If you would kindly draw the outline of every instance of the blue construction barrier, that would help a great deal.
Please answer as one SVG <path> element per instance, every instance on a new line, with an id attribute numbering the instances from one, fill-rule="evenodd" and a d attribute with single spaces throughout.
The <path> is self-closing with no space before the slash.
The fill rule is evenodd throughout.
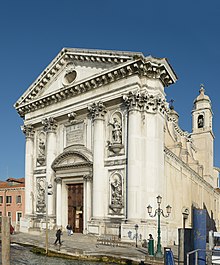
<path id="1" fill-rule="evenodd" d="M 173 254 L 172 250 L 169 248 L 165 248 L 164 251 L 164 257 L 165 261 L 164 264 L 167 265 L 175 265 Z"/>
<path id="2" fill-rule="evenodd" d="M 205 209 L 193 209 L 193 241 L 194 249 L 206 249 L 206 217 L 207 213 Z M 198 265 L 205 265 L 206 263 L 206 255 L 205 251 L 200 251 L 199 254 L 198 261 Z"/>

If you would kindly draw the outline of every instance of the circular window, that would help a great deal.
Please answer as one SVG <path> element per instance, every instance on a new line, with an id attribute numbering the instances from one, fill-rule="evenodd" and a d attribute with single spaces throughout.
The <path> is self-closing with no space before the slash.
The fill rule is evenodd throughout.
<path id="1" fill-rule="evenodd" d="M 64 85 L 68 85 L 72 83 L 76 78 L 77 73 L 76 72 L 75 70 L 73 70 L 69 71 L 69 72 L 65 74 L 63 81 Z"/>

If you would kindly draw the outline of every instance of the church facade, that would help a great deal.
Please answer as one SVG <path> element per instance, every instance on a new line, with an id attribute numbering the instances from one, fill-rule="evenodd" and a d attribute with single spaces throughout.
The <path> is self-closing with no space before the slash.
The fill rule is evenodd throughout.
<path id="1" fill-rule="evenodd" d="M 192 208 L 206 209 L 217 230 L 220 226 L 219 205 L 220 194 L 218 188 L 218 169 L 213 164 L 213 153 L 214 137 L 212 129 L 212 116 L 211 102 L 202 85 L 192 111 L 192 133 L 184 132 L 178 125 L 178 114 L 166 99 L 165 89 L 177 81 L 176 74 L 166 59 L 162 58 L 145 57 L 142 53 L 113 51 L 74 49 L 68 48 L 61 51 L 19 99 L 14 106 L 24 121 L 22 129 L 26 136 L 25 171 L 25 215 L 21 223 L 21 230 L 26 231 L 33 229 L 46 229 L 45 218 L 47 212 L 50 230 L 59 227 L 65 228 L 67 224 L 71 224 L 75 232 L 98 235 L 116 235 L 126 241 L 133 241 L 137 234 L 139 240 L 146 238 L 150 232 L 156 239 L 157 231 L 157 219 L 150 217 L 147 206 L 151 204 L 153 211 L 158 208 L 157 195 L 162 196 L 161 207 L 166 215 L 166 205 L 172 205 L 171 213 L 168 218 L 161 217 L 162 244 L 177 241 L 177 229 L 181 227 L 192 227 Z"/>

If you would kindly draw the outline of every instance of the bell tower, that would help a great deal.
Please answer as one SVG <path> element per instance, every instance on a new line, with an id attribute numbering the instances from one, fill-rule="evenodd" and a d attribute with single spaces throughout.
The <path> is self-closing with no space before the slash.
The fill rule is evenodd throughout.
<path id="1" fill-rule="evenodd" d="M 212 129 L 212 121 L 213 115 L 210 98 L 205 93 L 204 85 L 201 85 L 199 92 L 200 93 L 194 101 L 194 107 L 192 111 L 192 138 L 196 149 L 195 158 L 203 167 L 203 177 L 211 184 L 212 180 L 213 170 L 213 149 L 214 135 Z"/>

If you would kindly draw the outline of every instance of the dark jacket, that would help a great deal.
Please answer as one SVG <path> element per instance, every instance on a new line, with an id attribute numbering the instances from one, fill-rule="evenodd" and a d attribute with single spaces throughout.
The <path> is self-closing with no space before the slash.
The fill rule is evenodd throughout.
<path id="1" fill-rule="evenodd" d="M 61 229 L 58 229 L 56 233 L 56 237 L 60 237 L 62 234 L 62 233 Z"/>

